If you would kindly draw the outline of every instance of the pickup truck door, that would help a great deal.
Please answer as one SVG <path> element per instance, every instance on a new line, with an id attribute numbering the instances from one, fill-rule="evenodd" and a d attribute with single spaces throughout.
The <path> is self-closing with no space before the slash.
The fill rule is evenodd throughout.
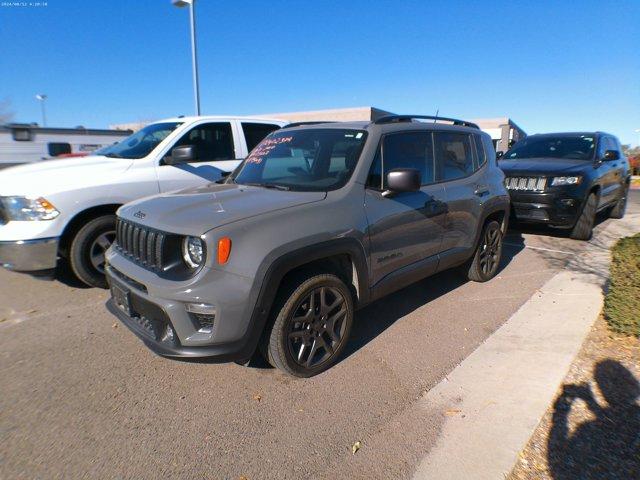
<path id="1" fill-rule="evenodd" d="M 245 144 L 238 127 L 237 122 L 222 121 L 201 123 L 193 127 L 178 140 L 158 163 L 157 172 L 160 193 L 198 186 L 216 181 L 221 177 L 222 173 L 232 171 L 247 154 Z M 163 159 L 170 155 L 174 147 L 189 145 L 195 146 L 198 157 L 197 161 L 178 165 L 167 165 Z"/>
<path id="2" fill-rule="evenodd" d="M 424 131 L 388 133 L 381 142 L 383 148 L 379 150 L 371 168 L 365 195 L 365 212 L 367 217 L 370 246 L 369 254 L 371 267 L 370 280 L 372 287 L 394 272 L 401 273 L 417 266 L 424 276 L 434 272 L 437 267 L 437 258 L 440 250 L 446 213 L 446 205 L 444 201 L 444 189 L 442 185 L 433 183 L 434 173 L 432 141 L 431 132 Z M 395 168 L 416 168 L 421 172 L 423 185 L 419 191 L 392 194 L 385 197 L 382 193 L 385 187 L 382 182 L 388 172 Z"/>

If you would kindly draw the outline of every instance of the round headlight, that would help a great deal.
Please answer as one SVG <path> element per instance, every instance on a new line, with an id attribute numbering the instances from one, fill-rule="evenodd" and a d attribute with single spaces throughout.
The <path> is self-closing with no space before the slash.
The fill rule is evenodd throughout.
<path id="1" fill-rule="evenodd" d="M 201 239 L 197 237 L 186 237 L 183 241 L 183 258 L 186 264 L 191 268 L 198 268 L 203 264 L 204 260 L 204 249 L 203 244 Z"/>

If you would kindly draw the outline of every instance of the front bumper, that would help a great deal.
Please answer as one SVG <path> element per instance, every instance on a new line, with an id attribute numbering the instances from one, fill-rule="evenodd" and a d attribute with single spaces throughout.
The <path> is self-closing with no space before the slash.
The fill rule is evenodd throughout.
<path id="1" fill-rule="evenodd" d="M 220 362 L 249 360 L 255 349 L 255 340 L 248 320 L 251 316 L 251 303 L 248 299 L 252 281 L 243 277 L 205 269 L 190 281 L 180 282 L 161 279 L 151 272 L 144 270 L 111 250 L 107 255 L 108 264 L 106 276 L 111 288 L 112 297 L 107 303 L 107 309 L 144 342 L 147 347 L 161 356 L 194 358 L 203 357 Z M 203 331 L 198 318 L 186 310 L 187 303 L 208 303 L 216 306 L 216 313 L 211 330 Z M 126 293 L 128 300 L 128 309 L 116 300 L 116 295 L 122 296 L 122 292 Z"/>
<path id="2" fill-rule="evenodd" d="M 572 228 L 581 212 L 582 204 L 582 198 L 574 194 L 567 192 L 563 189 L 558 191 L 546 192 L 534 192 L 510 191 L 511 205 L 511 210 L 512 214 L 517 220 L 521 222 L 546 224 L 550 226 L 562 228 Z"/>
<path id="3" fill-rule="evenodd" d="M 0 265 L 10 270 L 22 272 L 33 272 L 51 270 L 56 268 L 59 238 L 55 237 L 53 238 L 48 238 L 32 240 L 0 241 Z"/>

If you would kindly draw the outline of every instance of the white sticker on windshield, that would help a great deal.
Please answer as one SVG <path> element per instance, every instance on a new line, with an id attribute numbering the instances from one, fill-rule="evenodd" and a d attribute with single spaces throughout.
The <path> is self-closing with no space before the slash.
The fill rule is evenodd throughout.
<path id="1" fill-rule="evenodd" d="M 358 134 L 357 132 L 356 139 L 360 139 L 363 135 L 362 131 L 361 133 L 360 131 Z"/>

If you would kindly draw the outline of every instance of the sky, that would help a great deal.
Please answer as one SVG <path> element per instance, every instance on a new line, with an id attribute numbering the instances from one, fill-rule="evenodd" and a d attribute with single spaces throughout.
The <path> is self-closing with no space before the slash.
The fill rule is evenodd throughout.
<path id="1" fill-rule="evenodd" d="M 640 124 L 640 1 L 501 1 L 269 0 L 196 0 L 196 9 L 202 114 L 253 114 L 361 106 L 373 106 L 396 113 L 431 114 L 461 118 L 510 117 L 528 133 L 560 131 L 603 130 L 617 135 L 623 143 L 638 144 Z M 36 93 L 47 93 L 47 125 L 105 128 L 110 124 L 152 120 L 194 112 L 189 31 L 188 10 L 174 7 L 169 0 L 0 0 L 0 101 L 9 102 L 16 122 L 42 122 Z"/>

